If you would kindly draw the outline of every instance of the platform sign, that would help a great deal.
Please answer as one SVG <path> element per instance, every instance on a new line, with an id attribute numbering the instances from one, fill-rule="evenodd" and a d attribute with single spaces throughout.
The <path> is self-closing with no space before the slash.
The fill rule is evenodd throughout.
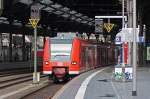
<path id="1" fill-rule="evenodd" d="M 121 36 L 116 36 L 115 42 L 116 41 L 117 42 L 121 42 Z"/>
<path id="2" fill-rule="evenodd" d="M 33 28 L 36 28 L 39 21 L 39 19 L 29 19 L 30 22 Z"/>
<path id="3" fill-rule="evenodd" d="M 115 44 L 122 44 L 121 36 L 116 36 L 115 40 Z"/>
<path id="4" fill-rule="evenodd" d="M 31 14 L 30 12 L 31 16 L 30 14 L 31 18 L 32 19 L 29 19 L 30 22 L 33 28 L 36 28 L 38 23 L 40 19 L 40 4 L 37 3 L 31 6 Z"/>
<path id="5" fill-rule="evenodd" d="M 99 34 L 103 33 L 103 19 L 95 19 L 95 33 L 101 33 Z"/>
<path id="6" fill-rule="evenodd" d="M 31 6 L 31 14 L 30 12 L 31 16 L 30 14 L 32 20 L 33 19 L 40 19 L 40 4 L 37 3 Z"/>
<path id="7" fill-rule="evenodd" d="M 109 23 L 104 23 L 104 27 L 107 31 L 108 33 L 113 29 L 114 25 L 115 24 Z"/>
<path id="8" fill-rule="evenodd" d="M 122 41 L 123 42 L 133 42 L 133 29 L 131 28 L 124 28 L 120 31 L 121 32 L 116 35 L 121 35 Z M 136 31 L 136 42 L 139 42 L 139 28 L 137 28 Z"/>
<path id="9" fill-rule="evenodd" d="M 31 11 L 30 15 L 31 13 L 31 18 L 29 20 L 31 24 L 34 29 L 34 68 L 33 79 L 33 83 L 38 83 L 39 81 L 38 76 L 39 78 L 37 71 L 37 25 L 40 19 L 40 4 L 38 3 L 36 3 L 32 5 L 31 7 Z"/>

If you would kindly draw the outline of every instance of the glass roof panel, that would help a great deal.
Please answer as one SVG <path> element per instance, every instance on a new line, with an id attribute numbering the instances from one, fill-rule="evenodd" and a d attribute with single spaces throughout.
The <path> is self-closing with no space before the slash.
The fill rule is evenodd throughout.
<path id="1" fill-rule="evenodd" d="M 51 7 L 57 8 L 61 8 L 63 6 L 59 4 L 55 4 L 50 6 L 53 6 Z"/>
<path id="2" fill-rule="evenodd" d="M 69 8 L 65 7 L 61 9 L 61 10 L 66 12 L 70 10 Z"/>
<path id="3" fill-rule="evenodd" d="M 62 11 L 56 11 L 52 13 L 59 15 L 63 13 Z"/>
<path id="4" fill-rule="evenodd" d="M 45 10 L 51 12 L 55 10 L 56 9 L 49 7 L 47 7 L 42 10 Z"/>
<path id="5" fill-rule="evenodd" d="M 66 18 L 70 16 L 70 15 L 65 13 L 66 14 L 61 15 Z"/>

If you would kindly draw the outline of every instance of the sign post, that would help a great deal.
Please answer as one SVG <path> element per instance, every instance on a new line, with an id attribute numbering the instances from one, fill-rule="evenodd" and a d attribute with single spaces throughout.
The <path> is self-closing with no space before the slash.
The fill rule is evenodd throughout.
<path id="1" fill-rule="evenodd" d="M 132 96 L 137 96 L 137 88 L 136 75 L 136 71 L 137 59 L 136 52 L 137 52 L 136 49 L 137 51 L 136 47 L 137 49 L 136 44 L 136 20 L 137 22 L 136 17 L 136 0 L 133 0 L 133 84 L 132 88 L 133 86 L 132 91 Z"/>
<path id="2" fill-rule="evenodd" d="M 3 0 L 0 0 L 0 17 L 3 11 Z"/>
<path id="3" fill-rule="evenodd" d="M 31 24 L 34 29 L 34 68 L 33 79 L 33 83 L 38 83 L 39 81 L 39 76 L 40 78 L 39 74 L 41 74 L 37 72 L 37 25 L 40 19 L 40 10 L 38 4 L 35 4 L 31 6 L 31 19 L 29 19 L 29 20 Z"/>

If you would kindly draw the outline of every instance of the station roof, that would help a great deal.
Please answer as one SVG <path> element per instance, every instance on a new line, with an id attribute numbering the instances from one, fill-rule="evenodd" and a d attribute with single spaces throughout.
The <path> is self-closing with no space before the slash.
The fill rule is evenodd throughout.
<path id="1" fill-rule="evenodd" d="M 40 30 L 44 31 L 46 27 L 47 28 L 47 32 L 53 30 L 51 29 L 55 29 L 60 32 L 87 32 L 94 32 L 94 17 L 97 15 L 119 15 L 121 11 L 122 10 L 121 5 L 122 0 L 4 0 L 4 9 L 2 14 L 0 18 L 0 31 L 3 32 L 23 33 L 24 32 L 27 34 L 31 34 L 32 28 L 29 22 L 31 6 L 35 3 L 38 3 L 41 10 L 41 18 L 38 26 Z M 139 8 L 140 7 L 144 9 L 143 14 L 143 21 L 147 24 L 149 24 L 149 17 L 150 15 L 147 13 L 150 9 L 148 6 L 150 4 L 148 0 L 138 0 L 138 5 L 140 4 L 142 5 L 137 7 Z M 119 25 L 119 22 L 121 25 L 121 21 L 117 21 Z M 23 25 L 25 26 L 23 28 L 22 24 Z"/>

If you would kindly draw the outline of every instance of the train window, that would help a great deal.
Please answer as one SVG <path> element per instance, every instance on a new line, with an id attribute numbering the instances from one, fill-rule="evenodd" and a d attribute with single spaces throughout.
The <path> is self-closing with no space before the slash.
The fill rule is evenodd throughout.
<path id="1" fill-rule="evenodd" d="M 66 61 L 70 60 L 70 55 L 52 55 L 51 57 L 51 61 Z"/>
<path id="2" fill-rule="evenodd" d="M 72 41 L 74 40 L 70 39 L 51 39 L 51 44 L 72 44 Z"/>
<path id="3" fill-rule="evenodd" d="M 51 47 L 51 51 L 50 49 L 51 53 L 51 58 L 50 56 L 51 59 L 49 60 L 54 61 L 66 61 L 70 60 L 71 49 L 72 47 L 72 41 L 74 40 L 70 39 L 51 39 L 51 43 L 50 41 Z"/>

